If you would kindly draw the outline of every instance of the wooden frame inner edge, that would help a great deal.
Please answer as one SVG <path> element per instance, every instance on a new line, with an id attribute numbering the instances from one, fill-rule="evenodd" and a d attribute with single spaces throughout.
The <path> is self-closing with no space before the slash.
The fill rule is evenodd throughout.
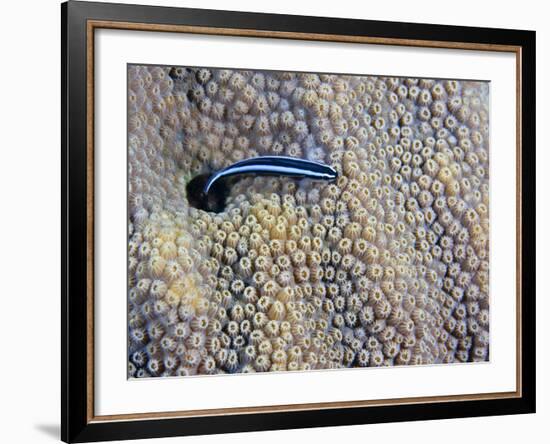
<path id="1" fill-rule="evenodd" d="M 521 236 L 522 224 L 522 134 L 522 46 L 510 45 L 389 38 L 258 30 L 194 26 L 139 23 L 99 20 L 87 20 L 87 42 L 86 46 L 87 74 L 87 145 L 86 149 L 87 165 L 87 310 L 87 423 L 92 423 L 171 418 L 185 418 L 207 416 L 225 416 L 229 415 L 303 411 L 413 404 L 418 403 L 435 403 L 520 398 L 522 394 L 522 290 L 521 286 L 522 268 L 522 240 Z M 162 412 L 151 412 L 95 416 L 94 410 L 94 246 L 94 32 L 96 28 L 142 31 L 187 33 L 194 34 L 269 38 L 405 46 L 432 48 L 474 50 L 498 52 L 513 52 L 516 56 L 516 391 L 457 395 L 412 397 L 391 399 L 329 402 L 247 407 L 239 407 Z"/>

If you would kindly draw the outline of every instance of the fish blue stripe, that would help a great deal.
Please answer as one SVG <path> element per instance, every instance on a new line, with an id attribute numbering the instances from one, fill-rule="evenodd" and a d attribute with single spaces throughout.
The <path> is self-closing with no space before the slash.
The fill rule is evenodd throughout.
<path id="1" fill-rule="evenodd" d="M 338 178 L 338 173 L 330 166 L 317 162 L 289 157 L 281 156 L 261 156 L 240 161 L 213 174 L 204 185 L 203 191 L 206 195 L 217 181 L 225 178 L 238 175 L 280 175 L 301 178 L 309 178 L 315 180 L 321 180 L 332 181 Z"/>

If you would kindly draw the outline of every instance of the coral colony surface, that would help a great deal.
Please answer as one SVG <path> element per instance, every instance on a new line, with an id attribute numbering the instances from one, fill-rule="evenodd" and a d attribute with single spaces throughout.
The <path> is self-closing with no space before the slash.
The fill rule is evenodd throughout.
<path id="1" fill-rule="evenodd" d="M 430 364 L 489 360 L 489 85 L 485 82 L 407 78 L 131 65 L 128 69 L 129 236 L 128 252 L 128 377 L 149 377 Z M 265 155 L 308 159 L 331 166 L 339 175 L 332 183 L 284 177 L 241 177 L 228 190 L 225 206 L 220 212 L 204 211 L 189 203 L 187 185 L 197 175 L 215 172 L 238 161 Z"/>

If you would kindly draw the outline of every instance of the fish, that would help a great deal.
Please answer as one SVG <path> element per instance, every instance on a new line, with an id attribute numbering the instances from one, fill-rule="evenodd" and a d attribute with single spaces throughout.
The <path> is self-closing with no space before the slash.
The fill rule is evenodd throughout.
<path id="1" fill-rule="evenodd" d="M 307 179 L 333 182 L 339 177 L 337 171 L 328 165 L 319 162 L 283 156 L 260 156 L 239 161 L 219 171 L 209 174 L 203 174 L 195 177 L 187 185 L 188 198 L 192 206 L 208 211 L 221 212 L 225 206 L 225 201 L 230 191 L 230 179 L 239 176 L 284 176 L 299 179 Z"/>

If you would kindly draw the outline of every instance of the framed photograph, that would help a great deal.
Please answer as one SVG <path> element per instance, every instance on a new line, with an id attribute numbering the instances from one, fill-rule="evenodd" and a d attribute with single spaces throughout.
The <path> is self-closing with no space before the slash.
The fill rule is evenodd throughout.
<path id="1" fill-rule="evenodd" d="M 535 412 L 535 32 L 524 31 L 68 1 L 62 5 L 62 440 L 80 442 L 526 413 Z"/>

